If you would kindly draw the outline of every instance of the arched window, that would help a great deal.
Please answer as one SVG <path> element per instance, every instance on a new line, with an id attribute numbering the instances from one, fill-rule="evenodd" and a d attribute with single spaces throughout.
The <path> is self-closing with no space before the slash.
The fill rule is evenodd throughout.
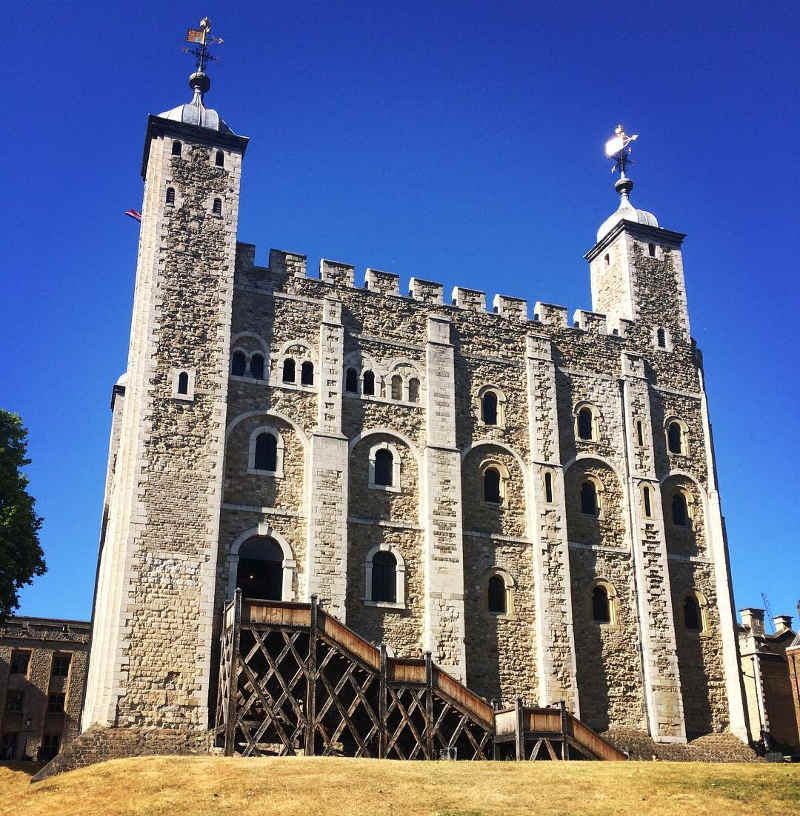
<path id="1" fill-rule="evenodd" d="M 581 499 L 581 512 L 587 515 L 598 517 L 598 509 L 597 490 L 593 481 L 585 481 L 581 486 L 580 501 Z"/>
<path id="2" fill-rule="evenodd" d="M 673 421 L 668 424 L 667 431 L 668 448 L 671 453 L 679 454 L 683 453 L 682 438 L 682 430 L 680 425 L 677 421 Z"/>
<path id="3" fill-rule="evenodd" d="M 418 378 L 410 378 L 408 386 L 408 396 L 409 402 L 417 403 L 419 401 L 420 391 L 420 384 Z"/>
<path id="4" fill-rule="evenodd" d="M 275 472 L 277 469 L 277 449 L 278 447 L 276 435 L 265 432 L 258 435 L 256 439 L 254 462 L 254 469 L 262 471 Z"/>
<path id="5" fill-rule="evenodd" d="M 605 254 L 604 258 L 606 266 L 608 266 L 610 263 L 610 256 L 607 252 L 607 254 Z"/>
<path id="6" fill-rule="evenodd" d="M 247 359 L 243 351 L 235 351 L 232 356 L 231 369 L 231 373 L 236 376 L 242 376 L 245 374 Z"/>
<path id="7" fill-rule="evenodd" d="M 482 396 L 481 411 L 481 417 L 483 422 L 488 425 L 497 425 L 498 413 L 498 403 L 497 394 L 492 391 L 488 391 Z"/>
<path id="8" fill-rule="evenodd" d="M 584 407 L 579 410 L 577 420 L 578 435 L 581 440 L 593 440 L 593 419 L 592 410 L 588 407 Z"/>
<path id="9" fill-rule="evenodd" d="M 314 383 L 313 363 L 309 361 L 302 362 L 301 371 L 301 384 L 310 386 Z"/>
<path id="10" fill-rule="evenodd" d="M 294 383 L 296 378 L 295 360 L 291 358 L 286 358 L 283 363 L 282 378 L 283 382 L 290 383 Z"/>
<path id="11" fill-rule="evenodd" d="M 666 345 L 666 341 L 665 330 L 662 328 L 657 328 L 657 343 L 660 348 L 664 348 Z"/>
<path id="12" fill-rule="evenodd" d="M 377 602 L 395 603 L 397 599 L 396 587 L 397 583 L 397 562 L 395 557 L 390 551 L 380 550 L 373 555 L 372 562 L 372 601 Z"/>
<path id="13" fill-rule="evenodd" d="M 694 595 L 688 595 L 684 602 L 684 618 L 686 629 L 692 632 L 698 633 L 702 632 L 703 628 L 702 611 L 700 605 Z"/>
<path id="14" fill-rule="evenodd" d="M 283 579 L 283 552 L 279 544 L 272 538 L 258 536 L 250 539 L 239 549 L 239 559 L 237 573 L 237 587 L 241 588 L 245 597 L 267 600 L 281 600 Z"/>
<path id="15" fill-rule="evenodd" d="M 374 395 L 375 391 L 375 377 L 373 372 L 368 370 L 363 373 L 363 382 L 362 393 L 366 395 Z"/>
<path id="16" fill-rule="evenodd" d="M 252 377 L 256 379 L 264 379 L 264 368 L 265 364 L 263 355 L 259 354 L 255 354 L 251 357 L 250 364 L 250 372 Z"/>
<path id="17" fill-rule="evenodd" d="M 212 213 L 215 215 L 222 215 L 222 198 L 214 198 L 212 208 Z"/>
<path id="18" fill-rule="evenodd" d="M 392 452 L 384 448 L 375 452 L 374 482 L 376 485 L 389 486 L 393 486 L 393 468 L 394 464 Z"/>
<path id="19" fill-rule="evenodd" d="M 655 257 L 656 253 L 656 249 L 654 244 L 649 242 L 648 247 L 649 257 Z"/>
<path id="20" fill-rule="evenodd" d="M 610 603 L 607 589 L 602 585 L 596 585 L 592 591 L 592 613 L 594 621 L 600 623 L 611 623 L 611 614 Z"/>
<path id="21" fill-rule="evenodd" d="M 345 391 L 349 393 L 357 393 L 358 389 L 358 375 L 356 369 L 352 368 L 348 368 L 346 372 L 345 385 Z"/>
<path id="22" fill-rule="evenodd" d="M 545 498 L 547 503 L 552 503 L 553 501 L 552 474 L 549 472 L 545 472 L 544 480 L 545 490 Z"/>
<path id="23" fill-rule="evenodd" d="M 224 152 L 218 149 L 215 156 L 215 165 L 218 167 L 224 167 Z"/>
<path id="24" fill-rule="evenodd" d="M 391 398 L 398 401 L 402 400 L 402 394 L 403 386 L 402 377 L 399 375 L 394 375 L 391 379 Z"/>
<path id="25" fill-rule="evenodd" d="M 502 503 L 501 486 L 501 475 L 498 469 L 493 467 L 488 467 L 484 472 L 483 484 L 484 488 L 484 501 L 499 504 Z"/>
<path id="26" fill-rule="evenodd" d="M 181 395 L 188 395 L 189 380 L 189 376 L 187 372 L 181 371 L 178 377 L 177 393 Z"/>
<path id="27" fill-rule="evenodd" d="M 172 145 L 172 149 L 171 151 L 173 156 L 181 156 L 182 149 L 182 145 L 180 141 L 173 141 Z"/>
<path id="28" fill-rule="evenodd" d="M 174 205 L 175 201 L 175 189 L 172 187 L 168 187 L 166 190 L 165 203 L 170 206 Z"/>
<path id="29" fill-rule="evenodd" d="M 685 494 L 678 489 L 672 496 L 672 515 L 673 523 L 678 526 L 688 526 L 689 522 L 688 506 Z"/>
<path id="30" fill-rule="evenodd" d="M 492 575 L 489 580 L 488 585 L 488 608 L 490 612 L 497 614 L 505 614 L 507 611 L 507 596 L 505 582 L 501 575 Z"/>
<path id="31" fill-rule="evenodd" d="M 642 490 L 643 491 L 643 495 L 644 515 L 648 518 L 652 517 L 651 500 L 651 492 L 649 486 L 644 486 Z"/>

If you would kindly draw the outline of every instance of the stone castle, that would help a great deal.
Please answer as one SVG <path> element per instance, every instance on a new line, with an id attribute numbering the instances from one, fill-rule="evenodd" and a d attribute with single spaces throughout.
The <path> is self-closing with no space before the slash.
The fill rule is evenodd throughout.
<path id="1" fill-rule="evenodd" d="M 441 284 L 412 276 L 406 296 L 395 274 L 367 268 L 362 287 L 352 265 L 322 259 L 317 277 L 310 274 L 304 255 L 270 249 L 268 267 L 255 264 L 255 246 L 237 241 L 240 180 L 247 142 L 203 103 L 211 83 L 202 69 L 190 77 L 193 101 L 148 119 L 142 173 L 145 185 L 127 372 L 113 386 L 112 421 L 83 729 L 95 724 L 196 730 L 208 728 L 214 691 L 221 609 L 239 586 L 250 597 L 301 602 L 316 594 L 324 608 L 370 641 L 384 641 L 397 656 L 426 653 L 485 698 L 545 705 L 560 700 L 595 729 L 623 726 L 646 730 L 656 741 L 681 742 L 698 734 L 727 730 L 747 740 L 727 548 L 700 353 L 691 338 L 681 250 L 683 237 L 630 203 L 631 181 L 617 181 L 620 202 L 588 252 L 593 311 L 578 311 L 497 294 L 488 310 L 485 293 L 457 286 L 447 302 Z"/>

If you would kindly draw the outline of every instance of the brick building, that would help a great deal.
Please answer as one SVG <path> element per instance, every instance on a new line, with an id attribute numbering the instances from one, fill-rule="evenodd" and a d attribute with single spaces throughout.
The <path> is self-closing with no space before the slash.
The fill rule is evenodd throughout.
<path id="1" fill-rule="evenodd" d="M 446 300 L 442 285 L 415 275 L 402 291 L 397 275 L 369 268 L 361 286 L 352 265 L 323 259 L 314 277 L 303 254 L 270 250 L 268 264 L 257 264 L 255 246 L 237 241 L 241 165 L 249 139 L 235 134 L 203 101 L 211 82 L 201 70 L 190 77 L 193 101 L 148 119 L 142 173 L 145 184 L 128 368 L 115 386 L 90 670 L 83 724 L 206 729 L 215 686 L 215 651 L 221 608 L 237 587 L 256 597 L 305 601 L 315 592 L 327 609 L 363 635 L 407 656 L 431 650 L 434 660 L 488 698 L 546 704 L 561 699 L 590 725 L 638 727 L 662 742 L 725 729 L 747 739 L 726 544 L 700 352 L 691 337 L 684 281 L 681 233 L 662 228 L 654 215 L 630 204 L 631 180 L 618 180 L 619 206 L 601 226 L 588 253 L 592 312 L 537 302 L 497 294 L 488 312 L 485 293 L 457 286 Z"/>
<path id="2" fill-rule="evenodd" d="M 742 625 L 738 628 L 740 653 L 750 731 L 754 741 L 762 740 L 765 750 L 779 749 L 794 752 L 800 752 L 800 739 L 798 735 L 799 713 L 793 698 L 792 682 L 787 650 L 791 648 L 797 636 L 791 627 L 791 616 L 781 615 L 773 617 L 775 633 L 767 633 L 764 624 L 764 610 L 756 608 L 741 609 Z"/>
<path id="3" fill-rule="evenodd" d="M 0 756 L 4 759 L 50 759 L 79 733 L 80 715 L 88 665 L 90 626 L 89 622 L 11 616 L 0 628 Z"/>

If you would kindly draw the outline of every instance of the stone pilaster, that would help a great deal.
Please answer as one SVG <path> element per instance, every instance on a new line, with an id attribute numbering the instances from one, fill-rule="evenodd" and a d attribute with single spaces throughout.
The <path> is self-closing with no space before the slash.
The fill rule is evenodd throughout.
<path id="1" fill-rule="evenodd" d="M 428 317 L 426 350 L 427 410 L 426 444 L 423 460 L 423 497 L 425 607 L 423 640 L 426 650 L 431 650 L 434 661 L 463 681 L 466 674 L 465 651 L 461 475 L 461 458 L 455 444 L 455 411 L 454 350 L 450 339 L 451 323 L 447 318 L 432 315 Z"/>
<path id="2" fill-rule="evenodd" d="M 308 506 L 307 595 L 316 594 L 329 611 L 344 622 L 346 618 L 345 602 L 347 567 L 348 450 L 348 442 L 342 431 L 342 392 L 344 331 L 341 319 L 341 301 L 326 298 L 323 307 L 323 317 L 320 329 L 319 366 L 319 393 L 317 427 L 311 438 L 309 466 L 310 470 Z"/>
<path id="3" fill-rule="evenodd" d="M 626 489 L 631 521 L 639 620 L 641 636 L 644 689 L 650 735 L 658 742 L 685 742 L 686 738 L 676 645 L 660 487 L 655 473 L 648 387 L 642 357 L 622 352 L 623 404 L 627 467 Z"/>
<path id="4" fill-rule="evenodd" d="M 706 501 L 706 518 L 711 553 L 714 564 L 715 585 L 722 638 L 722 655 L 729 711 L 729 729 L 744 742 L 749 740 L 739 653 L 736 641 L 736 622 L 727 538 L 721 509 L 707 400 L 702 371 L 698 371 L 702 394 L 701 403 L 705 452 L 708 475 L 708 485 Z"/>
<path id="5" fill-rule="evenodd" d="M 571 588 L 564 487 L 564 476 L 559 447 L 555 372 L 550 339 L 540 335 L 528 335 L 526 356 L 529 434 L 531 453 L 531 473 L 528 502 L 529 512 L 529 527 L 534 543 L 533 551 L 535 580 L 537 677 L 539 704 L 546 705 L 563 699 L 569 708 L 579 716 L 579 704 L 576 680 L 576 663 L 571 600 Z M 550 474 L 550 496 L 547 491 L 546 474 Z"/>

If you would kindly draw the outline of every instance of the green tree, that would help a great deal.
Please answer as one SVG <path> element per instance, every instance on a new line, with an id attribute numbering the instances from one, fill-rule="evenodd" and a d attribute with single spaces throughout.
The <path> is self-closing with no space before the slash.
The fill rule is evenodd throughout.
<path id="1" fill-rule="evenodd" d="M 34 499 L 27 492 L 28 479 L 20 470 L 31 461 L 26 458 L 27 448 L 27 431 L 18 415 L 0 409 L 0 623 L 19 606 L 19 591 L 23 586 L 31 583 L 34 576 L 42 575 L 46 571 L 46 567 L 38 535 L 43 519 L 35 514 Z"/>

